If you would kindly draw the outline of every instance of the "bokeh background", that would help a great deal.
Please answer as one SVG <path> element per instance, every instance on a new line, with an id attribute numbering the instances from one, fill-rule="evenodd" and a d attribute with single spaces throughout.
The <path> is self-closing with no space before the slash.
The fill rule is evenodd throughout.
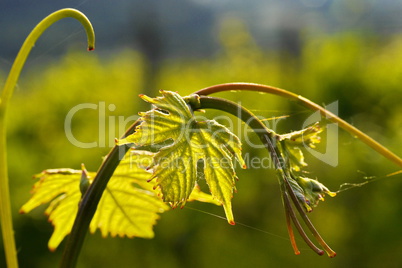
<path id="1" fill-rule="evenodd" d="M 27 215 L 19 215 L 18 210 L 29 198 L 33 175 L 47 168 L 69 167 L 78 169 L 83 162 L 89 170 L 96 170 L 114 138 L 122 133 L 117 118 L 128 118 L 149 107 L 136 97 L 141 93 L 156 95 L 159 89 L 172 90 L 184 95 L 210 85 L 229 82 L 250 82 L 267 84 L 288 89 L 323 105 L 338 101 L 340 115 L 402 157 L 402 110 L 402 2 L 387 0 L 306 0 L 266 1 L 220 0 L 108 1 L 104 0 L 54 1 L 2 0 L 0 6 L 0 82 L 2 86 L 20 46 L 32 28 L 43 18 L 59 8 L 72 7 L 83 11 L 93 23 L 97 36 L 96 51 L 85 52 L 86 40 L 82 27 L 71 19 L 62 20 L 47 30 L 36 44 L 23 71 L 13 98 L 8 129 L 9 166 L 12 202 L 20 267 L 55 267 L 59 262 L 64 244 L 55 252 L 48 252 L 47 243 L 53 229 L 43 214 L 44 206 Z M 402 267 L 402 204 L 401 199 L 402 175 L 385 176 L 399 169 L 353 137 L 339 130 L 339 165 L 332 167 L 308 155 L 310 176 L 318 179 L 335 192 L 344 183 L 363 183 L 367 177 L 376 178 L 366 185 L 341 192 L 334 198 L 327 198 L 309 215 L 322 235 L 339 255 L 333 259 L 315 255 L 299 238 L 300 256 L 294 255 L 287 235 L 284 212 L 275 173 L 268 169 L 237 170 L 240 180 L 232 202 L 237 226 L 231 226 L 221 219 L 223 208 L 207 204 L 190 203 L 186 209 L 169 211 L 162 216 L 155 228 L 156 237 L 152 240 L 119 238 L 101 238 L 100 234 L 88 235 L 77 267 L 230 267 Z M 275 131 L 284 132 L 300 129 L 304 120 L 311 113 L 291 102 L 269 95 L 231 92 L 217 95 L 241 102 L 255 113 L 266 118 L 290 115 L 275 125 Z M 73 122 L 73 133 L 81 142 L 106 141 L 106 146 L 87 149 L 74 147 L 65 136 L 64 121 L 69 110 L 80 103 L 113 104 L 117 107 L 99 118 L 99 111 L 88 109 L 75 115 Z M 264 150 L 256 150 L 245 144 L 243 151 L 251 157 L 268 157 Z M 107 125 L 107 133 L 99 133 L 100 119 Z M 0 267 L 5 267 L 3 249 L 0 245 Z M 219 113 L 207 112 L 212 117 Z"/>

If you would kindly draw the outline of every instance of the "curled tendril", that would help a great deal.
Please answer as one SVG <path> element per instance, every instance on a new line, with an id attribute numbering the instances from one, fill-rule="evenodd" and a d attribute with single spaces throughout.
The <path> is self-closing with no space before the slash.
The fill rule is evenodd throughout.
<path id="1" fill-rule="evenodd" d="M 68 17 L 76 18 L 84 27 L 86 31 L 88 40 L 88 50 L 93 50 L 95 43 L 95 35 L 91 23 L 84 14 L 77 10 L 68 8 L 59 10 L 51 14 L 42 20 L 30 33 L 23 44 L 13 64 L 2 91 L 0 102 L 0 213 L 1 225 L 6 256 L 7 266 L 11 268 L 19 267 L 16 254 L 11 214 L 10 196 L 8 184 L 7 156 L 6 151 L 6 131 L 7 117 L 6 115 L 10 100 L 21 71 L 30 52 L 36 41 L 49 26 L 61 19 Z"/>

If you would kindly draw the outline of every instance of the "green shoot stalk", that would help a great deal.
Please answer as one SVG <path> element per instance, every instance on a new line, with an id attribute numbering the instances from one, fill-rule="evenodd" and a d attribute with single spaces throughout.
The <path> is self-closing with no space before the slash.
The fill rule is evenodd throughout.
<path id="1" fill-rule="evenodd" d="M 65 245 L 60 268 L 66 268 L 75 267 L 86 235 L 88 231 L 90 223 L 96 211 L 98 204 L 107 185 L 115 170 L 123 157 L 130 148 L 131 147 L 126 145 L 120 146 L 115 145 L 104 160 L 97 173 L 92 183 L 83 196 L 81 200 L 75 221 L 70 234 L 67 239 L 66 246 Z M 126 132 L 122 137 L 122 139 L 133 133 L 141 121 L 137 120 Z"/>
<path id="2" fill-rule="evenodd" d="M 402 167 L 402 159 L 382 145 L 361 131 L 321 106 L 301 96 L 283 89 L 265 85 L 250 83 L 228 83 L 226 84 L 221 84 L 205 88 L 195 92 L 195 94 L 202 95 L 209 95 L 217 92 L 242 90 L 262 92 L 280 96 L 294 101 L 314 111 L 318 111 L 329 120 L 335 123 L 340 127 L 352 135 L 356 137 L 389 160 Z"/>
<path id="3" fill-rule="evenodd" d="M 23 44 L 14 62 L 2 91 L 0 102 L 0 218 L 7 265 L 8 268 L 14 268 L 18 267 L 18 263 L 13 229 L 11 207 L 9 188 L 7 161 L 6 146 L 7 109 L 15 87 L 24 64 L 32 48 L 39 37 L 49 26 L 59 20 L 67 17 L 71 17 L 78 20 L 85 28 L 88 40 L 88 50 L 94 50 L 95 37 L 93 29 L 91 24 L 85 15 L 79 11 L 74 9 L 61 9 L 51 14 L 42 20 L 30 33 Z"/>

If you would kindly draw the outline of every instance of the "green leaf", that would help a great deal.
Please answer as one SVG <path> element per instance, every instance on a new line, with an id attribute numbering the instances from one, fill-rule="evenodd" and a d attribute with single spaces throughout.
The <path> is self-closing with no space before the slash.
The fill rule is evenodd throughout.
<path id="1" fill-rule="evenodd" d="M 78 170 L 68 169 L 51 169 L 44 171 L 40 174 L 34 176 L 34 178 L 39 178 L 40 180 L 36 182 L 32 191 L 33 195 L 29 201 L 20 209 L 20 213 L 28 213 L 39 205 L 51 202 L 45 213 L 49 217 L 49 221 L 53 224 L 55 229 L 48 243 L 48 247 L 53 252 L 62 240 L 70 231 L 74 221 L 78 209 L 78 205 L 81 195 L 79 188 L 78 189 L 82 171 Z"/>
<path id="2" fill-rule="evenodd" d="M 154 234 L 152 228 L 159 216 L 158 214 L 169 209 L 152 189 L 153 185 L 146 181 L 151 174 L 141 167 L 149 165 L 153 154 L 136 150 L 135 154 L 131 153 L 126 155 L 110 180 L 102 197 L 90 226 L 91 234 L 99 229 L 104 237 L 110 234 L 111 236 L 152 238 Z M 45 212 L 55 228 L 48 244 L 49 250 L 55 250 L 66 235 L 70 233 L 78 208 L 78 204 L 81 198 L 80 183 L 83 178 L 88 178 L 90 183 L 96 173 L 84 170 L 62 169 L 49 169 L 35 176 L 40 179 L 33 187 L 33 195 L 29 201 L 21 207 L 20 213 L 27 213 L 42 204 L 51 202 Z"/>
<path id="3" fill-rule="evenodd" d="M 152 163 L 154 154 L 146 151 L 132 150 L 126 154 L 124 158 L 116 169 L 106 188 L 90 225 L 90 232 L 94 233 L 98 228 L 103 237 L 110 236 L 152 238 L 154 234 L 152 228 L 159 217 L 158 213 L 162 213 L 170 208 L 157 195 L 153 189 L 155 184 L 148 181 L 152 175 L 152 170 L 145 169 Z M 43 204 L 51 202 L 45 212 L 48 216 L 55 229 L 48 243 L 49 250 L 54 251 L 65 237 L 71 231 L 78 209 L 82 193 L 91 183 L 96 173 L 86 171 L 83 165 L 82 170 L 66 169 L 48 169 L 34 177 L 41 180 L 36 182 L 32 191 L 33 195 L 29 201 L 20 208 L 20 213 L 26 213 Z M 220 205 L 208 194 L 202 192 L 197 186 L 188 201 L 200 201 Z"/>
<path id="4" fill-rule="evenodd" d="M 162 194 L 164 201 L 169 202 L 173 207 L 184 206 L 196 184 L 197 176 L 197 166 L 201 160 L 204 166 L 204 176 L 213 197 L 223 205 L 229 223 L 234 225 L 234 220 L 231 207 L 231 200 L 235 186 L 236 177 L 233 165 L 233 156 L 237 159 L 241 166 L 245 168 L 244 161 L 241 156 L 241 141 L 229 129 L 213 120 L 198 121 L 183 98 L 179 94 L 169 91 L 161 91 L 162 97 L 152 98 L 140 94 L 142 99 L 154 105 L 153 109 L 144 113 L 140 113 L 143 122 L 138 126 L 135 133 L 119 141 L 118 144 L 133 144 L 137 147 L 159 145 L 163 146 L 155 155 L 150 166 L 154 170 L 151 179 L 156 179 L 156 184 Z M 171 144 L 166 145 L 170 140 Z"/>

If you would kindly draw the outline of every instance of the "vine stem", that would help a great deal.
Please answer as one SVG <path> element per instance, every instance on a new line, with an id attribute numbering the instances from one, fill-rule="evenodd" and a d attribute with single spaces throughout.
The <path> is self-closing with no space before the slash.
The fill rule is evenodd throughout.
<path id="1" fill-rule="evenodd" d="M 107 185 L 115 170 L 126 153 L 130 148 L 130 146 L 126 145 L 119 146 L 115 145 L 106 157 L 97 172 L 92 184 L 89 187 L 81 199 L 78 211 L 70 234 L 68 237 L 64 250 L 60 267 L 65 268 L 75 267 L 86 235 L 88 231 L 90 223 L 96 211 L 98 204 Z M 122 139 L 133 133 L 141 121 L 137 120 L 126 132 L 122 137 Z"/>
<path id="2" fill-rule="evenodd" d="M 335 123 L 340 127 L 352 135 L 356 137 L 389 160 L 402 167 L 402 159 L 385 147 L 355 127 L 345 121 L 336 115 L 317 104 L 302 96 L 280 88 L 265 85 L 250 83 L 228 83 L 226 84 L 222 84 L 216 85 L 199 90 L 194 94 L 203 95 L 209 95 L 215 93 L 226 91 L 244 91 L 242 90 L 251 91 L 255 91 L 267 93 L 293 100 L 302 105 L 314 111 L 318 111 L 329 120 Z"/>
<path id="3" fill-rule="evenodd" d="M 121 159 L 130 147 L 125 145 L 121 146 L 116 145 L 107 156 L 98 171 L 92 183 L 82 198 L 76 218 L 71 232 L 67 240 L 62 259 L 61 268 L 75 267 L 87 232 L 91 221 L 94 215 L 103 192 L 114 171 L 118 165 Z M 201 96 L 199 104 L 189 103 L 194 110 L 199 109 L 213 108 L 228 112 L 238 117 L 247 123 L 259 135 L 261 140 L 271 154 L 277 168 L 282 169 L 281 163 L 284 163 L 279 158 L 279 154 L 276 148 L 271 141 L 274 137 L 275 133 L 270 132 L 261 121 L 250 112 L 244 108 L 232 102 L 225 100 L 211 97 Z M 285 204 L 287 218 L 292 220 L 303 238 L 310 247 L 316 252 L 321 255 L 322 251 L 315 246 L 307 236 L 303 230 L 297 218 L 295 217 L 293 209 L 290 205 L 288 195 L 284 195 Z M 287 193 L 292 197 L 291 200 L 297 203 L 294 205 L 298 208 L 299 214 L 305 214 L 296 199 L 292 189 L 285 186 L 281 187 L 283 194 Z M 134 133 L 136 128 L 141 121 L 139 119 L 129 128 L 122 138 Z M 311 223 L 307 225 L 315 236 L 321 238 Z M 293 234 L 288 224 L 288 228 L 292 243 L 296 247 Z M 329 254 L 334 256 L 335 253 L 331 250 Z M 309 219 L 304 215 L 303 220 Z M 329 247 L 323 247 L 328 249 Z"/>
<path id="4" fill-rule="evenodd" d="M 12 268 L 18 267 L 18 263 L 13 228 L 10 197 L 9 189 L 8 170 L 6 147 L 6 136 L 7 112 L 10 100 L 22 69 L 29 54 L 36 41 L 47 28 L 58 20 L 68 17 L 78 20 L 84 27 L 87 35 L 88 43 L 88 50 L 94 50 L 95 36 L 91 23 L 85 15 L 79 11 L 74 9 L 61 9 L 49 15 L 40 22 L 30 33 L 23 44 L 13 64 L 3 89 L 0 101 L 0 215 L 1 225 L 7 265 L 7 267 Z"/>

